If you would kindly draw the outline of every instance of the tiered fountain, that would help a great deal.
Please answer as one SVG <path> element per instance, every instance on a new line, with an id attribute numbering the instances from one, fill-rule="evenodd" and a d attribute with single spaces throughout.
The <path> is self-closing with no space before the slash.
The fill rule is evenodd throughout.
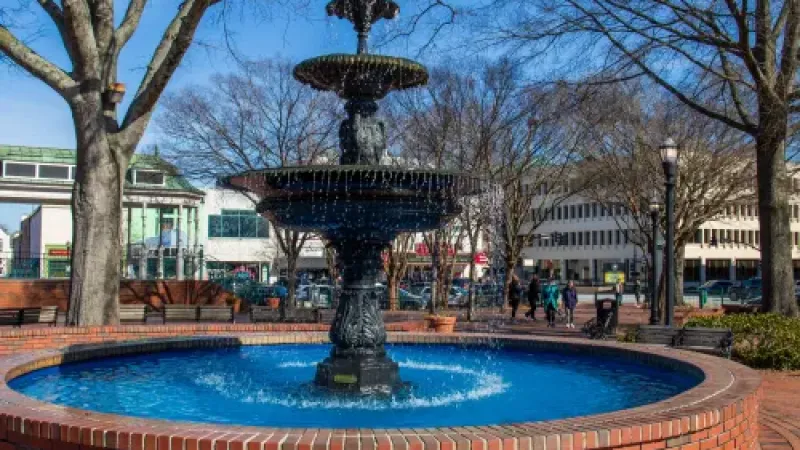
<path id="1" fill-rule="evenodd" d="M 246 172 L 228 179 L 228 185 L 255 192 L 262 200 L 257 210 L 279 226 L 294 230 L 321 234 L 334 246 L 343 266 L 343 288 L 329 336 L 334 345 L 329 357 L 318 365 L 315 380 L 317 385 L 339 391 L 372 392 L 390 392 L 399 386 L 398 365 L 387 356 L 384 347 L 386 332 L 378 304 L 380 291 L 376 284 L 382 265 L 381 255 L 398 233 L 424 231 L 440 227 L 460 212 L 459 197 L 478 192 L 481 184 L 478 178 L 445 171 L 410 169 L 381 166 L 381 159 L 386 151 L 385 125 L 377 116 L 377 101 L 392 91 L 424 85 L 428 78 L 427 70 L 416 61 L 367 53 L 370 27 L 380 19 L 390 19 L 397 16 L 400 7 L 391 0 L 333 0 L 327 6 L 327 13 L 351 21 L 358 35 L 357 54 L 333 54 L 310 59 L 299 64 L 294 71 L 295 78 L 316 89 L 335 92 L 344 100 L 348 118 L 342 122 L 339 133 L 341 152 L 340 165 L 291 167 Z"/>

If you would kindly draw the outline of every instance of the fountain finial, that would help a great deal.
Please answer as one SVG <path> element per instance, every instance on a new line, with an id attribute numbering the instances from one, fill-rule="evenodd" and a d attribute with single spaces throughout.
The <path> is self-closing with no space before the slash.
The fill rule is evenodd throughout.
<path id="1" fill-rule="evenodd" d="M 399 7 L 394 1 L 388 0 L 332 0 L 326 7 L 327 15 L 334 16 L 348 20 L 354 24 L 354 28 L 358 35 L 358 54 L 367 53 L 368 49 L 367 44 L 368 35 L 372 25 L 380 19 L 394 19 L 399 13 Z"/>

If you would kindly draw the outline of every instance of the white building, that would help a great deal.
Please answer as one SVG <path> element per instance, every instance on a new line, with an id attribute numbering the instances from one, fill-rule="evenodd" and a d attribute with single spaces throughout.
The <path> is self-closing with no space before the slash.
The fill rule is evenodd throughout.
<path id="1" fill-rule="evenodd" d="M 0 277 L 6 276 L 6 272 L 8 265 L 8 260 L 11 256 L 11 236 L 4 228 L 0 227 Z"/>
<path id="2" fill-rule="evenodd" d="M 274 263 L 277 253 L 277 243 L 272 229 L 267 220 L 256 213 L 254 202 L 245 195 L 231 190 L 221 189 L 210 189 L 205 191 L 205 199 L 200 211 L 200 238 L 203 243 L 206 278 L 226 277 L 238 272 L 249 272 L 251 278 L 258 281 L 269 282 L 274 276 Z"/>
<path id="3" fill-rule="evenodd" d="M 548 236 L 554 233 L 566 233 L 566 245 L 558 245 L 550 239 L 539 239 L 534 241 L 534 245 L 523 250 L 523 262 L 527 269 L 553 270 L 563 279 L 571 279 L 589 282 L 604 282 L 604 274 L 622 270 L 630 280 L 635 272 L 640 272 L 644 275 L 646 255 L 643 249 L 631 242 L 634 231 L 625 229 L 625 212 L 622 207 L 610 212 L 587 198 L 573 197 L 556 208 L 551 217 L 536 230 L 537 234 Z M 729 208 L 723 216 L 715 220 L 704 223 L 697 232 L 693 240 L 685 248 L 684 280 L 687 286 L 697 285 L 712 279 L 743 280 L 760 275 L 760 234 L 756 205 L 742 205 Z M 792 209 L 791 223 L 793 263 L 795 278 L 800 278 L 800 208 L 796 203 Z"/>

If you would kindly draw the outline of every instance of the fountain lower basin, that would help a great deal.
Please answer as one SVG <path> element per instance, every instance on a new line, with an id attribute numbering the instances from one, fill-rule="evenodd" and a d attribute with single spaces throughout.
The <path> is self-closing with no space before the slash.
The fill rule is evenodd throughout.
<path id="1" fill-rule="evenodd" d="M 45 403 L 13 391 L 5 384 L 0 384 L 0 441 L 32 449 L 59 448 L 74 445 L 136 450 L 156 447 L 161 450 L 198 450 L 204 447 L 229 450 L 301 449 L 305 443 L 318 450 L 342 448 L 348 441 L 366 448 L 420 449 L 429 450 L 455 449 L 456 445 L 482 449 L 510 447 L 519 450 L 560 448 L 560 443 L 569 442 L 576 449 L 618 449 L 643 445 L 677 449 L 686 442 L 703 442 L 719 438 L 719 445 L 735 449 L 753 449 L 757 437 L 760 378 L 757 372 L 735 363 L 715 357 L 648 346 L 551 338 L 487 335 L 435 335 L 424 333 L 389 334 L 390 343 L 417 344 L 502 345 L 506 348 L 544 350 L 601 355 L 612 355 L 653 365 L 683 368 L 704 375 L 703 381 L 694 388 L 662 401 L 629 409 L 571 419 L 530 422 L 519 421 L 509 425 L 409 428 L 400 423 L 389 429 L 364 427 L 357 429 L 272 427 L 265 423 L 255 427 L 145 419 L 89 411 Z M 34 370 L 66 362 L 117 355 L 197 348 L 328 342 L 324 333 L 274 333 L 290 326 L 272 325 L 268 334 L 252 334 L 250 325 L 225 325 L 212 329 L 207 326 L 193 325 L 176 327 L 107 327 L 95 330 L 43 329 L 36 332 L 11 330 L 0 331 L 0 351 L 49 346 L 54 349 L 0 357 L 0 377 L 9 380 Z M 99 345 L 81 345 L 99 340 L 130 340 L 138 337 L 151 340 Z M 172 334 L 185 337 L 153 340 L 152 336 Z"/>

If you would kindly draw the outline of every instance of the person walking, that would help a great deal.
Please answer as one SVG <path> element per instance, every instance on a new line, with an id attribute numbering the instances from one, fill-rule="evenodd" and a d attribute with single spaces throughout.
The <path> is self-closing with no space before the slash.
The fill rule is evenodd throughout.
<path id="1" fill-rule="evenodd" d="M 537 321 L 535 315 L 538 302 L 540 298 L 540 291 L 541 287 L 539 278 L 537 274 L 534 274 L 529 284 L 527 297 L 530 305 L 530 309 L 525 315 L 526 317 L 530 317 L 533 321 Z"/>
<path id="2" fill-rule="evenodd" d="M 522 292 L 522 287 L 519 279 L 517 275 L 513 273 L 511 282 L 509 288 L 509 301 L 511 305 L 511 318 L 514 319 L 521 302 Z"/>
<path id="3" fill-rule="evenodd" d="M 558 285 L 554 278 L 551 276 L 547 283 L 542 290 L 543 302 L 548 324 L 548 327 L 555 327 L 556 311 L 558 308 L 558 298 L 559 294 Z"/>
<path id="4" fill-rule="evenodd" d="M 573 281 L 569 281 L 567 285 L 562 292 L 562 301 L 564 306 L 566 317 L 566 328 L 574 328 L 574 311 L 577 305 L 578 300 L 577 296 L 577 292 Z"/>
<path id="5" fill-rule="evenodd" d="M 641 281 L 637 278 L 634 283 L 634 293 L 636 305 L 638 307 L 640 307 L 640 302 L 641 292 L 642 288 Z"/>
<path id="6" fill-rule="evenodd" d="M 617 283 L 615 285 L 614 290 L 616 301 L 618 306 L 621 306 L 623 303 L 624 287 L 624 283 L 622 279 L 618 279 Z"/>

